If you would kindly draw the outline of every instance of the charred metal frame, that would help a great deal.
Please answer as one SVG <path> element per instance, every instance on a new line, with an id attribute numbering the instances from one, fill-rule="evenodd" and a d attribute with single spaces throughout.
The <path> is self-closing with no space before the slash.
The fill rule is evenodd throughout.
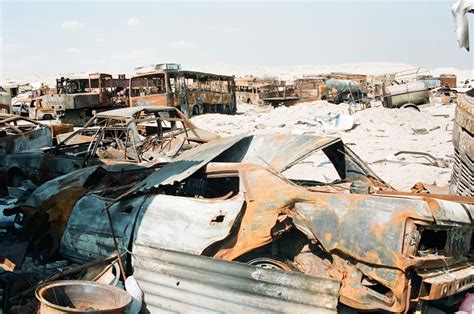
<path id="1" fill-rule="evenodd" d="M 164 69 L 166 70 L 155 71 L 135 76 L 130 79 L 129 87 L 130 91 L 130 106 L 145 105 L 178 107 L 187 117 L 208 112 L 217 112 L 231 114 L 236 113 L 236 103 L 235 84 L 234 77 L 201 72 L 178 70 Z M 160 91 L 145 95 L 140 95 L 140 91 L 149 88 L 149 78 L 160 77 L 163 82 L 160 86 Z M 146 85 L 140 84 L 142 79 L 146 80 Z M 193 85 L 188 84 L 191 79 L 193 80 Z M 225 82 L 226 88 L 221 85 Z"/>

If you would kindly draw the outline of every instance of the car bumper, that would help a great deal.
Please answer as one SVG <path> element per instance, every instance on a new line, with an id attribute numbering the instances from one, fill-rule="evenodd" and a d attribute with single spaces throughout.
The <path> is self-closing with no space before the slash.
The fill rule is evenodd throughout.
<path id="1" fill-rule="evenodd" d="M 448 269 L 439 269 L 420 272 L 418 274 L 422 279 L 421 289 L 419 299 L 424 300 L 435 300 L 450 296 L 474 287 L 474 264 L 470 263 L 464 263 L 466 264 L 458 265 L 454 268 Z"/>

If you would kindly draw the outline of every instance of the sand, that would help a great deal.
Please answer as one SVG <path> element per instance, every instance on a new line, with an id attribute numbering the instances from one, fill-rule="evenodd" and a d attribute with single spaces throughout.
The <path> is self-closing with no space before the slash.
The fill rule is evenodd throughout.
<path id="1" fill-rule="evenodd" d="M 227 75 L 235 75 L 236 77 L 248 75 L 274 77 L 290 82 L 301 76 L 334 72 L 342 72 L 372 75 L 377 75 L 393 73 L 417 68 L 420 66 L 402 63 L 390 62 L 370 61 L 366 62 L 349 63 L 330 65 L 303 65 L 281 66 L 273 66 L 255 65 L 251 66 L 243 65 L 221 64 L 196 65 L 190 64 L 182 64 L 182 69 L 208 72 Z M 114 77 L 123 72 L 118 73 L 112 68 L 103 68 L 101 69 L 86 69 L 81 73 L 69 73 L 66 68 L 64 73 L 53 73 L 32 75 L 19 77 L 14 75 L 7 74 L 0 77 L 0 86 L 5 85 L 11 85 L 31 83 L 38 86 L 44 83 L 51 87 L 55 87 L 57 77 L 87 77 L 88 73 L 101 72 L 111 73 Z M 449 67 L 442 67 L 444 68 L 426 69 L 434 76 L 447 73 L 456 75 L 458 79 L 458 85 L 462 86 L 462 84 L 465 80 L 474 78 L 474 69 L 460 69 Z M 125 76 L 131 77 L 134 73 L 132 68 Z M 137 64 L 138 67 L 146 64 Z M 160 64 L 160 59 L 155 62 Z"/>
<path id="2" fill-rule="evenodd" d="M 346 144 L 364 160 L 377 174 L 394 187 L 403 191 L 408 191 L 415 183 L 420 182 L 444 186 L 449 183 L 453 153 L 452 140 L 452 127 L 455 106 L 432 103 L 422 106 L 421 113 L 411 109 L 389 109 L 379 106 L 355 112 L 351 115 L 358 124 L 351 130 L 334 134 L 327 134 L 321 124 L 316 121 L 316 117 L 332 113 L 336 113 L 349 115 L 349 106 L 345 104 L 336 105 L 323 101 L 298 104 L 290 107 L 261 107 L 250 104 L 238 104 L 238 111 L 236 115 L 209 114 L 193 117 L 192 121 L 199 127 L 213 131 L 223 136 L 234 135 L 247 132 L 256 134 L 275 133 L 310 134 L 316 135 L 341 137 Z M 419 164 L 428 160 L 421 158 L 406 158 L 405 163 L 380 162 L 396 152 L 409 150 L 429 153 L 435 157 L 446 161 L 448 168 Z M 292 172 L 293 177 L 302 179 L 317 176 L 319 160 L 313 160 L 309 159 Z"/>

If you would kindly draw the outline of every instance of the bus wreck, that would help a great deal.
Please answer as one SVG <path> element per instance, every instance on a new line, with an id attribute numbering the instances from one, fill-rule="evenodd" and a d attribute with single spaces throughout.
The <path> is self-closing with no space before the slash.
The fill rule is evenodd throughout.
<path id="1" fill-rule="evenodd" d="M 86 168 L 49 182 L 37 189 L 26 203 L 8 211 L 10 215 L 21 214 L 27 232 L 28 219 L 45 216 L 43 230 L 49 228 L 59 235 L 60 243 L 49 243 L 51 253 L 58 248 L 62 255 L 77 262 L 85 262 L 114 253 L 114 240 L 120 252 L 131 251 L 135 255 L 123 260 L 143 290 L 145 306 L 152 305 L 158 299 L 168 304 L 170 310 L 177 304 L 166 300 L 158 280 L 143 270 L 144 265 L 156 274 L 172 266 L 159 266 L 143 252 L 165 250 L 243 263 L 261 267 L 301 273 L 306 276 L 340 280 L 339 301 L 342 305 L 359 310 L 378 310 L 394 312 L 404 312 L 430 303 L 450 313 L 453 298 L 460 298 L 474 286 L 473 214 L 472 198 L 442 195 L 398 193 L 381 179 L 339 139 L 304 135 L 280 135 L 239 136 L 219 139 L 185 152 L 170 163 L 157 170 L 148 169 L 137 174 L 136 169 L 113 174 L 102 167 Z M 313 154 L 320 154 L 322 159 L 311 180 L 292 179 L 290 169 Z M 176 281 L 173 290 L 198 294 L 185 279 Z M 337 179 L 326 180 L 326 170 L 332 170 Z M 110 212 L 113 229 L 104 217 L 104 211 Z M 75 200 L 64 205 L 63 198 Z M 152 254 L 159 256 L 165 254 L 160 251 Z"/>
<path id="2" fill-rule="evenodd" d="M 168 106 L 175 107 L 182 111 L 187 117 L 204 113 L 216 113 L 233 114 L 237 111 L 236 103 L 235 84 L 234 77 L 193 71 L 189 71 L 181 70 L 181 65 L 172 63 L 173 64 L 161 64 L 136 68 L 137 75 L 131 78 L 129 87 L 130 97 L 130 106 Z"/>

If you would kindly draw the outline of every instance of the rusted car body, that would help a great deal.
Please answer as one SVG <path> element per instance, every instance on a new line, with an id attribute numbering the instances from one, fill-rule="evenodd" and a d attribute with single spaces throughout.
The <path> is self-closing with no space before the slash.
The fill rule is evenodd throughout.
<path id="1" fill-rule="evenodd" d="M 0 158 L 0 172 L 9 186 L 15 185 L 26 179 L 30 179 L 36 183 L 41 183 L 86 166 L 92 165 L 125 162 L 139 163 L 144 162 L 168 162 L 183 151 L 219 137 L 210 132 L 197 128 L 175 108 L 165 107 L 136 107 L 111 110 L 97 114 L 82 128 L 74 132 L 58 135 L 58 145 L 48 149 L 24 151 L 20 153 L 7 155 Z"/>
<path id="2" fill-rule="evenodd" d="M 222 138 L 185 152 L 170 163 L 156 170 L 149 169 L 139 178 L 124 170 L 113 180 L 99 167 L 90 167 L 49 182 L 39 188 L 25 205 L 14 209 L 11 213 L 47 213 L 51 224 L 61 238 L 60 252 L 72 260 L 86 261 L 114 252 L 112 237 L 116 238 L 121 250 L 135 250 L 137 246 L 177 251 L 265 267 L 301 272 L 305 275 L 340 279 L 339 301 L 346 306 L 361 310 L 407 311 L 416 305 L 436 300 L 443 303 L 450 297 L 458 297 L 474 286 L 473 223 L 473 209 L 468 205 L 421 194 L 399 194 L 374 173 L 339 139 L 300 135 L 257 135 Z M 319 154 L 311 179 L 292 178 L 291 169 L 314 154 Z M 105 207 L 111 212 L 114 234 L 103 215 Z M 336 179 L 326 176 L 327 169 L 333 171 Z M 142 284 L 151 284 L 147 279 Z"/>
<path id="3" fill-rule="evenodd" d="M 0 114 L 0 155 L 16 153 L 22 151 L 52 146 L 53 142 L 53 134 L 52 129 L 35 121 L 17 115 L 5 114 Z"/>
<path id="4" fill-rule="evenodd" d="M 187 117 L 204 113 L 215 112 L 229 114 L 233 114 L 237 111 L 234 76 L 230 76 L 199 72 L 181 70 L 180 64 L 160 64 L 147 67 L 137 68 L 137 75 L 131 78 L 129 88 L 130 94 L 130 98 L 129 102 L 131 107 L 138 106 L 167 106 L 179 108 Z"/>

